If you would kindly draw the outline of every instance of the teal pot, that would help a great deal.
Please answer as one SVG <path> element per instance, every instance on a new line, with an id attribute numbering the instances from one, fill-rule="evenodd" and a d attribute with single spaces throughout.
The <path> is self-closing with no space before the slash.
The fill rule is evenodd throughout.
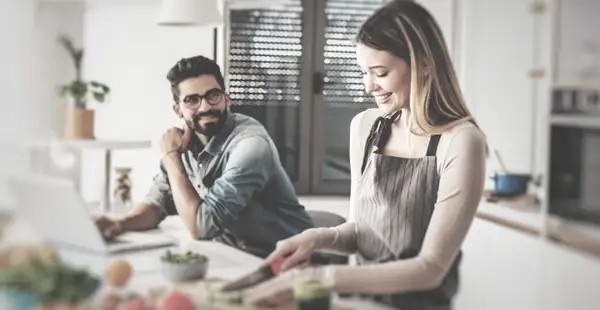
<path id="1" fill-rule="evenodd" d="M 522 195 L 527 193 L 528 187 L 529 182 L 532 180 L 532 176 L 529 174 L 520 174 L 510 173 L 500 174 L 496 173 L 495 175 L 491 177 L 495 182 L 494 194 L 501 196 L 517 196 Z"/>

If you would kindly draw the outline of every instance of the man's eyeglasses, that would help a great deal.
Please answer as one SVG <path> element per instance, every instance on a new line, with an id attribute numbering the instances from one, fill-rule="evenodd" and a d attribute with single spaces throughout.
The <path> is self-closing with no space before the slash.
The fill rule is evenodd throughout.
<path id="1" fill-rule="evenodd" d="M 206 102 L 210 105 L 215 105 L 221 102 L 224 94 L 223 90 L 216 88 L 214 88 L 207 91 L 204 95 L 194 94 L 188 95 L 183 98 L 181 102 L 185 107 L 191 109 L 199 107 L 203 99 L 206 99 Z"/>

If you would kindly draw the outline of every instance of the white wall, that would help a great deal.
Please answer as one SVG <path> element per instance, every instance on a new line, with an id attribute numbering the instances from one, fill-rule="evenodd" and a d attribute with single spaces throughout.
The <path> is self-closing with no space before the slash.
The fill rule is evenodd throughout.
<path id="1" fill-rule="evenodd" d="M 51 128 L 53 136 L 62 137 L 64 133 L 66 100 L 58 97 L 57 92 L 58 85 L 69 83 L 75 76 L 75 71 L 69 55 L 57 42 L 58 34 L 68 34 L 77 46 L 81 46 L 83 39 L 83 15 L 85 7 L 83 3 L 70 2 L 56 3 L 40 2 L 37 7 L 36 18 L 38 47 L 37 52 L 40 61 L 38 75 L 41 81 L 39 96 L 48 99 L 40 108 L 40 113 L 46 116 L 44 119 L 46 128 Z"/>
<path id="2" fill-rule="evenodd" d="M 38 63 L 36 74 L 40 82 L 38 87 L 37 96 L 44 99 L 37 108 L 38 113 L 43 116 L 42 123 L 43 127 L 37 135 L 40 140 L 48 140 L 64 137 L 64 131 L 66 116 L 67 100 L 58 96 L 57 91 L 59 87 L 72 81 L 75 77 L 75 70 L 71 58 L 65 49 L 57 43 L 57 37 L 62 34 L 70 36 L 75 45 L 80 47 L 83 42 L 83 17 L 85 4 L 81 2 L 38 2 L 36 10 L 36 52 Z M 73 151 L 71 155 L 75 156 L 75 160 L 73 167 L 63 167 L 57 164 L 48 156 L 46 148 L 42 153 L 35 153 L 33 169 L 50 175 L 69 178 L 73 180 L 76 186 L 79 186 L 80 168 L 79 154 Z"/>
<path id="3" fill-rule="evenodd" d="M 4 100 L 0 106 L 3 128 L 0 141 L 15 140 L 25 144 L 29 141 L 61 137 L 64 120 L 64 102 L 58 98 L 56 91 L 57 85 L 67 82 L 74 74 L 67 54 L 56 44 L 56 38 L 59 33 L 70 34 L 77 42 L 81 43 L 82 31 L 83 3 L 45 3 L 34 1 L 3 0 L 2 5 L 0 30 L 3 47 L 0 51 L 0 57 L 3 69 L 1 73 L 2 77 L 0 85 Z M 77 178 L 77 166 L 72 170 L 61 170 L 44 160 L 45 167 L 36 166 L 40 159 L 46 159 L 46 152 L 33 154 L 23 149 L 18 150 L 13 147 L 7 147 L 3 144 L 0 161 L 2 165 L 1 170 L 22 173 L 30 168 L 35 172 L 39 168 L 44 168 L 48 173 Z"/>
<path id="4" fill-rule="evenodd" d="M 23 173 L 28 168 L 27 153 L 19 149 L 15 149 L 15 143 L 24 139 L 29 139 L 41 124 L 42 118 L 40 114 L 36 112 L 36 108 L 43 100 L 36 96 L 35 90 L 38 85 L 34 72 L 37 59 L 35 55 L 34 0 L 21 0 L 17 1 L 3 0 L 0 3 L 0 41 L 3 45 L 0 49 L 0 60 L 2 68 L 0 72 L 0 91 L 2 98 L 0 105 L 0 122 L 2 126 L 0 133 L 0 209 L 10 206 L 13 201 L 4 185 L 4 177 L 13 173 Z"/>
<path id="5" fill-rule="evenodd" d="M 535 54 L 536 48 L 534 37 L 537 35 L 533 18 L 529 10 L 529 2 L 518 0 L 492 1 L 460 0 L 461 18 L 459 22 L 461 59 L 461 82 L 467 103 L 487 137 L 490 149 L 498 149 L 508 169 L 514 172 L 530 173 L 534 167 L 534 157 L 535 147 L 533 122 L 536 112 L 534 104 L 535 96 L 534 83 L 527 73 L 534 67 L 534 59 L 542 57 Z M 491 155 L 487 167 L 488 176 L 500 168 L 498 161 Z"/>
<path id="6" fill-rule="evenodd" d="M 96 135 L 98 139 L 146 139 L 156 140 L 164 130 L 177 121 L 171 109 L 172 99 L 166 75 L 169 68 L 182 58 L 197 55 L 212 57 L 212 28 L 162 28 L 155 24 L 159 2 L 155 0 L 107 0 L 88 2 L 85 14 L 84 39 L 86 51 L 84 77 L 107 83 L 112 89 L 112 94 L 108 103 L 102 106 L 96 105 Z M 113 166 L 129 166 L 133 168 L 132 175 L 133 188 L 132 193 L 134 201 L 141 199 L 145 194 L 158 167 L 160 155 L 152 150 L 142 151 L 116 151 L 113 160 Z M 84 157 L 86 167 L 82 175 L 84 197 L 89 200 L 99 200 L 102 189 L 103 160 L 101 154 L 89 152 Z M 92 163 L 99 163 L 94 168 Z"/>
<path id="7" fill-rule="evenodd" d="M 453 54 L 453 50 L 455 46 L 454 37 L 454 33 L 453 35 L 455 21 L 454 20 L 454 16 L 457 0 L 417 0 L 417 2 L 424 6 L 436 20 L 443 33 L 446 43 L 451 54 Z"/>

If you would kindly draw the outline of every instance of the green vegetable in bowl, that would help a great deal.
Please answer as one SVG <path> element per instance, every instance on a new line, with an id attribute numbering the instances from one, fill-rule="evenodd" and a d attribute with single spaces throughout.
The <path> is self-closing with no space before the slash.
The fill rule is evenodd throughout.
<path id="1" fill-rule="evenodd" d="M 176 254 L 178 253 L 173 253 L 168 249 L 161 258 L 164 262 L 179 263 L 187 263 L 206 262 L 208 259 L 208 257 L 198 253 L 190 251 L 184 253 Z"/>

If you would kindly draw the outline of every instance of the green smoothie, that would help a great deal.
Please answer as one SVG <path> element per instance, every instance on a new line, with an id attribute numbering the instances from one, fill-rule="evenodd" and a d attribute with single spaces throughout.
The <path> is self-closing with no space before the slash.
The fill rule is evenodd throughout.
<path id="1" fill-rule="evenodd" d="M 302 280 L 295 283 L 294 290 L 294 297 L 298 305 L 298 310 L 329 310 L 331 305 L 331 287 L 318 280 L 312 279 L 307 280 Z"/>

